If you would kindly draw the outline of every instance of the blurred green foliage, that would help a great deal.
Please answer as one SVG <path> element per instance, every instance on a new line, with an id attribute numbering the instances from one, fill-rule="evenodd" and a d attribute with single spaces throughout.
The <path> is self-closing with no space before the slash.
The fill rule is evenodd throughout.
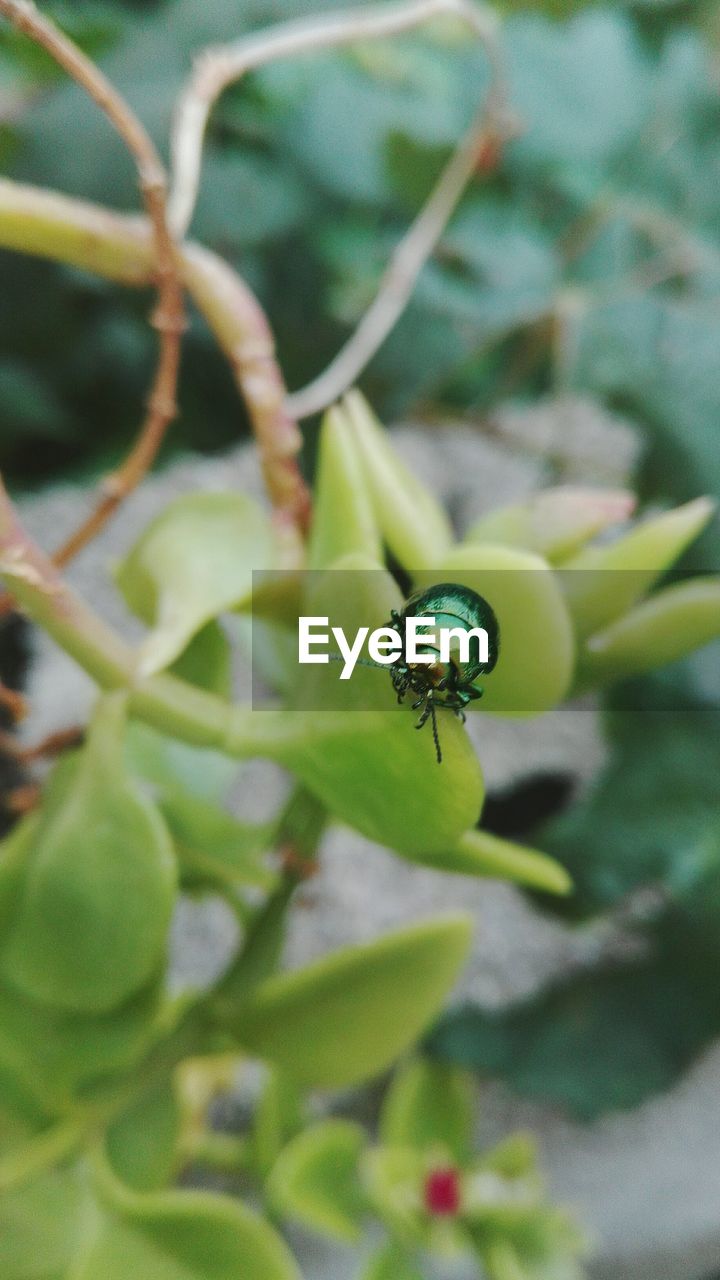
<path id="1" fill-rule="evenodd" d="M 411 307 L 364 377 L 364 387 L 382 413 L 433 403 L 482 410 L 510 391 L 522 395 L 571 386 L 626 409 L 648 432 L 645 493 L 675 499 L 720 487 L 720 455 L 714 444 L 720 389 L 711 361 L 720 336 L 720 314 L 712 303 L 720 274 L 720 200 L 714 4 L 645 0 L 629 4 L 513 3 L 504 28 L 513 103 L 525 126 L 491 182 L 474 184 L 421 280 Z M 426 194 L 486 84 L 483 52 L 437 28 L 416 35 L 281 63 L 261 71 L 224 95 L 213 117 L 193 233 L 227 255 L 256 287 L 273 321 L 288 382 L 295 388 L 320 370 L 364 312 L 391 249 Z M 43 481 L 65 466 L 97 466 L 119 451 L 135 424 L 153 353 L 145 318 L 150 301 L 65 269 L 2 255 L 0 396 L 4 415 L 0 462 L 14 481 Z M 165 149 L 173 100 L 198 48 L 276 20 L 332 6 L 274 0 L 171 0 L 143 5 L 96 0 L 45 6 L 97 57 Z M 10 175 L 130 210 L 138 204 L 130 162 L 98 111 L 24 40 L 4 31 L 0 40 L 1 158 Z M 172 442 L 212 450 L 235 439 L 243 419 L 228 374 L 199 321 L 187 336 L 180 417 Z"/>

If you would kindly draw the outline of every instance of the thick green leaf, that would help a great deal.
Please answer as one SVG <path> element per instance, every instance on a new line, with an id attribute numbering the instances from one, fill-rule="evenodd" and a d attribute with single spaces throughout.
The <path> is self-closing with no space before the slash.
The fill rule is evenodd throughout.
<path id="1" fill-rule="evenodd" d="M 13 918 L 2 952 L 2 969 L 6 980 L 32 999 L 73 1013 L 103 1013 L 124 1004 L 157 975 L 165 959 L 169 925 L 175 898 L 177 871 L 169 836 L 157 810 L 122 771 L 125 703 L 120 694 L 101 699 L 92 721 L 86 746 L 72 759 L 63 762 L 46 797 Z"/>
<path id="2" fill-rule="evenodd" d="M 411 860 L 443 872 L 503 879 L 547 893 L 565 895 L 571 892 L 572 883 L 563 866 L 556 860 L 541 852 L 502 838 L 480 829 L 473 829 L 463 833 L 452 848 L 432 853 L 413 853 Z"/>
<path id="3" fill-rule="evenodd" d="M 163 734 L 140 721 L 131 721 L 126 737 L 126 768 L 161 791 L 171 792 L 181 787 L 186 794 L 193 795 L 210 802 L 221 803 L 232 781 L 238 776 L 238 762 L 214 750 L 198 748 Z"/>
<path id="4" fill-rule="evenodd" d="M 252 1128 L 252 1156 L 255 1169 L 263 1178 L 268 1175 L 285 1143 L 295 1135 L 302 1126 L 303 1110 L 298 1090 L 293 1082 L 277 1070 L 269 1069 L 255 1111 Z"/>
<path id="5" fill-rule="evenodd" d="M 404 1244 L 414 1247 L 429 1244 L 429 1221 L 423 1209 L 422 1188 L 427 1168 L 427 1158 L 412 1146 L 383 1146 L 373 1147 L 365 1152 L 362 1162 L 362 1173 L 367 1192 L 376 1211 L 390 1229 L 392 1235 Z"/>
<path id="6" fill-rule="evenodd" d="M 205 493 L 186 494 L 169 505 L 149 526 L 116 571 L 117 582 L 130 608 L 153 628 L 139 649 L 138 670 L 146 675 L 173 664 L 196 633 L 210 621 L 243 601 L 251 590 L 253 570 L 268 568 L 272 552 L 271 532 L 265 514 L 250 499 L 238 493 Z"/>
<path id="7" fill-rule="evenodd" d="M 593 686 L 637 675 L 678 660 L 713 640 L 720 638 L 720 578 L 699 577 L 670 586 L 656 593 L 621 617 L 603 631 L 592 636 L 581 651 L 578 674 L 581 684 Z"/>
<path id="8" fill-rule="evenodd" d="M 373 943 L 344 949 L 300 971 L 273 977 L 256 989 L 230 1016 L 223 1016 L 240 1043 L 250 1053 L 273 1062 L 300 1084 L 317 1087 L 340 1087 L 371 1078 L 386 1068 L 413 1041 L 436 1013 L 456 978 L 469 946 L 470 926 L 465 917 L 426 922 Z"/>
<path id="9" fill-rule="evenodd" d="M 286 740 L 278 739 L 273 757 L 287 765 L 324 804 L 331 815 L 409 857 L 444 850 L 479 817 L 484 795 L 480 767 L 464 729 L 453 715 L 441 713 L 438 722 L 444 762 L 438 767 L 430 725 L 416 733 L 417 714 L 408 705 L 398 707 L 388 671 L 357 666 L 349 680 L 340 680 L 341 662 L 302 667 L 295 698 L 300 705 L 319 710 L 293 725 L 294 712 L 288 712 Z M 329 625 L 343 626 L 347 638 L 352 641 L 359 626 L 378 627 L 388 622 L 392 608 L 402 608 L 402 597 L 389 574 L 358 554 L 344 557 L 323 574 L 311 574 L 305 608 L 310 616 L 329 617 Z"/>
<path id="10" fill-rule="evenodd" d="M 380 1123 L 380 1136 L 383 1143 L 392 1146 L 411 1146 L 427 1152 L 443 1151 L 459 1163 L 464 1163 L 469 1156 L 473 1139 L 473 1098 L 471 1081 L 464 1072 L 418 1057 L 398 1071 L 384 1101 Z"/>
<path id="11" fill-rule="evenodd" d="M 40 1103 L 52 1108 L 66 1109 L 76 1096 L 133 1067 L 148 1050 L 160 1033 L 165 1010 L 157 986 L 151 986 L 120 1009 L 96 1016 L 80 1015 L 49 1008 L 21 998 L 16 992 L 0 985 L 0 1064 L 22 1079 L 24 1085 Z"/>
<path id="12" fill-rule="evenodd" d="M 714 511 L 714 503 L 706 498 L 700 498 L 676 509 L 642 522 L 626 534 L 604 547 L 588 547 L 565 564 L 559 578 L 578 635 L 584 637 L 599 631 L 629 610 L 675 562 L 706 526 Z"/>
<path id="13" fill-rule="evenodd" d="M 155 1191 L 165 1187 L 176 1171 L 178 1141 L 180 1133 L 180 1115 L 171 1079 L 167 1077 L 160 1079 L 129 1105 L 111 1125 L 106 1136 L 107 1157 L 117 1177 L 134 1190 L 144 1192 Z"/>
<path id="14" fill-rule="evenodd" d="M 534 715 L 556 706 L 567 692 L 574 668 L 574 641 L 570 620 L 556 576 L 545 561 L 531 553 L 500 545 L 458 545 L 434 559 L 433 565 L 414 575 L 418 587 L 426 587 L 438 582 L 456 582 L 470 587 L 488 600 L 498 619 L 500 638 L 500 655 L 495 669 L 477 682 L 484 691 L 482 700 L 469 705 L 491 713 Z"/>
<path id="15" fill-rule="evenodd" d="M 0 1065 L 0 1160 L 10 1151 L 27 1143 L 49 1123 L 49 1118 L 23 1082 L 21 1077 Z"/>
<path id="16" fill-rule="evenodd" d="M 232 654 L 230 642 L 218 622 L 213 620 L 205 625 L 193 638 L 177 660 L 173 664 L 171 670 L 173 674 L 199 687 L 227 698 L 231 692 L 232 670 Z"/>
<path id="17" fill-rule="evenodd" d="M 308 212 L 305 188 L 284 167 L 262 155 L 248 151 L 244 154 L 237 149 L 209 149 L 204 159 L 203 176 L 194 223 L 196 233 L 204 242 L 222 249 L 225 253 L 271 240 L 290 233 Z"/>
<path id="18" fill-rule="evenodd" d="M 424 1280 L 423 1276 L 414 1263 L 410 1255 L 398 1243 L 390 1242 L 373 1254 L 359 1276 L 357 1280 Z"/>
<path id="19" fill-rule="evenodd" d="M 538 179 L 550 171 L 555 183 L 577 189 L 585 179 L 583 194 L 594 196 L 610 161 L 628 144 L 643 123 L 648 106 L 649 68 L 629 19 L 624 14 L 604 9 L 595 9 L 558 28 L 544 21 L 538 15 L 518 16 L 509 33 L 509 66 L 512 102 L 528 126 L 513 147 L 512 163 Z"/>
<path id="20" fill-rule="evenodd" d="M 275 1211 L 321 1233 L 352 1243 L 358 1239 L 366 1207 L 359 1177 L 358 1163 L 367 1138 L 361 1126 L 346 1120 L 332 1119 L 310 1127 L 293 1139 L 280 1154 L 269 1179 L 268 1190 Z"/>
<path id="21" fill-rule="evenodd" d="M 480 767 L 464 729 L 455 716 L 444 714 L 439 725 L 443 757 L 442 765 L 437 764 L 433 739 L 428 727 L 417 733 L 409 710 L 393 709 L 387 712 L 355 711 L 350 714 L 320 712 L 303 724 L 302 731 L 277 742 L 272 749 L 273 758 L 289 767 L 325 805 L 332 817 L 356 828 L 368 837 L 409 857 L 447 850 L 460 835 L 475 823 L 481 810 L 484 792 Z"/>
<path id="22" fill-rule="evenodd" d="M 449 521 L 436 499 L 417 479 L 397 456 L 387 435 L 360 392 L 352 391 L 343 403 L 353 434 L 369 491 L 375 506 L 376 517 L 386 543 L 401 564 L 412 570 L 427 565 L 450 544 L 451 536 Z"/>
<path id="23" fill-rule="evenodd" d="M 466 533 L 464 541 L 471 543 L 498 543 L 534 552 L 550 561 L 562 561 L 601 531 L 627 520 L 635 507 L 635 495 L 625 490 L 579 488 L 568 485 L 542 490 L 524 501 L 492 510 L 474 523 Z"/>
<path id="24" fill-rule="evenodd" d="M 53 1171 L 19 1189 L 0 1196 L 0 1273 L 4 1280 L 65 1280 L 79 1238 L 82 1232 L 87 1208 L 87 1198 L 80 1175 L 75 1169 Z"/>
<path id="25" fill-rule="evenodd" d="M 169 830 L 179 859 L 182 879 L 187 884 L 212 884 L 218 882 L 230 885 L 270 888 L 275 879 L 264 858 L 272 844 L 276 823 L 253 824 L 240 821 L 225 811 L 208 802 L 179 790 L 165 792 L 159 799 L 159 806 Z"/>
<path id="26" fill-rule="evenodd" d="M 379 566 L 382 562 L 382 547 L 369 489 L 363 471 L 346 409 L 338 404 L 325 414 L 321 428 L 311 536 L 308 561 L 310 569 L 326 568 L 341 557 L 351 553 L 361 553 Z"/>
<path id="27" fill-rule="evenodd" d="M 203 1193 L 169 1192 L 128 1199 L 124 1212 L 102 1222 L 93 1241 L 72 1273 L 72 1280 L 136 1280 L 140 1276 L 155 1280 L 258 1280 L 299 1280 L 299 1272 L 286 1246 L 268 1224 L 239 1201 Z"/>

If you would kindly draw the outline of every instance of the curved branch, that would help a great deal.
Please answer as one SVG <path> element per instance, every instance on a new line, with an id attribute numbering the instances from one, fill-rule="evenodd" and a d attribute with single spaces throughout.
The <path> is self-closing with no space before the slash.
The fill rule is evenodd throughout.
<path id="1" fill-rule="evenodd" d="M 247 285 L 224 260 L 200 246 L 188 241 L 176 250 L 183 281 L 229 360 L 257 440 L 266 486 L 288 559 L 293 559 L 299 536 L 309 522 L 310 496 L 296 461 L 302 436 L 286 409 L 286 390 L 275 354 L 272 334 L 261 306 Z M 153 256 L 149 225 L 145 219 L 118 214 L 93 204 L 0 178 L 0 246 L 70 264 L 127 286 L 143 286 L 152 282 Z"/>
<path id="2" fill-rule="evenodd" d="M 488 122 L 487 110 L 483 109 L 452 156 L 426 203 L 396 249 L 381 279 L 377 294 L 349 339 L 322 373 L 303 388 L 291 394 L 286 407 L 298 420 L 317 413 L 344 394 L 358 378 L 392 330 L 407 306 L 420 274 L 438 242 L 470 179 L 488 156 L 494 169 L 498 161 L 503 143 L 511 135 L 512 125 L 499 120 Z"/>
<path id="3" fill-rule="evenodd" d="M 107 116 L 135 161 L 143 200 L 153 230 L 154 276 L 157 286 L 157 304 L 151 320 L 159 335 L 159 351 L 156 372 L 147 403 L 147 412 L 133 447 L 121 467 L 104 480 L 100 498 L 93 512 L 55 553 L 55 563 L 63 565 L 73 558 L 102 528 L 126 496 L 136 487 L 154 460 L 166 431 L 176 412 L 175 398 L 179 365 L 181 335 L 184 328 L 183 294 L 173 240 L 166 217 L 166 174 L 151 139 L 126 102 L 89 58 L 28 0 L 0 0 L 0 11 L 22 32 L 39 45 L 80 85 Z"/>
<path id="4" fill-rule="evenodd" d="M 405 3 L 350 10 L 287 23 L 226 46 L 208 49 L 197 59 L 195 70 L 176 107 L 172 141 L 173 181 L 169 207 L 172 224 L 180 234 L 188 227 L 197 198 L 204 134 L 212 106 L 224 89 L 250 70 L 282 57 L 405 32 L 442 15 L 453 15 L 467 24 L 485 47 L 491 70 L 491 82 L 485 103 L 448 163 L 429 198 L 397 248 L 383 276 L 376 297 L 348 342 L 321 375 L 288 398 L 286 409 L 295 418 L 301 419 L 322 410 L 350 387 L 380 347 L 405 309 L 419 276 L 474 172 L 489 172 L 497 165 L 504 143 L 516 133 L 516 123 L 507 108 L 499 48 L 496 37 L 497 17 L 471 0 L 409 0 Z"/>
<path id="5" fill-rule="evenodd" d="M 208 48 L 196 58 L 193 72 L 176 105 L 171 144 L 172 162 L 172 186 L 169 201 L 169 219 L 176 234 L 183 235 L 190 225 L 198 193 L 205 131 L 212 108 L 223 91 L 250 71 L 282 58 L 406 32 L 440 16 L 455 15 L 467 24 L 485 46 L 491 66 L 493 93 L 501 94 L 500 62 L 496 40 L 497 18 L 492 10 L 481 7 L 472 0 L 407 0 L 403 3 L 374 5 L 295 20 L 267 29 L 226 45 Z"/>

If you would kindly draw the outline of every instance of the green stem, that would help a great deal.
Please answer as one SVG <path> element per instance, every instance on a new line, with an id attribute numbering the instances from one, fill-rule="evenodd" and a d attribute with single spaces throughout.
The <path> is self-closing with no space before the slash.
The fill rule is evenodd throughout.
<path id="1" fill-rule="evenodd" d="M 248 286 L 224 260 L 198 244 L 186 243 L 176 249 L 183 281 L 228 359 L 248 409 L 259 450 L 268 493 L 282 540 L 283 562 L 290 566 L 301 561 L 299 535 L 307 528 L 311 498 L 296 462 L 303 440 L 297 424 L 285 408 L 287 393 L 276 357 L 272 332 L 262 307 Z M 75 266 L 119 283 L 134 287 L 153 284 L 154 254 L 149 223 L 142 218 L 122 216 L 86 202 L 71 199 L 57 193 L 0 179 L 0 246 Z"/>
<path id="2" fill-rule="evenodd" d="M 316 720 L 310 712 L 277 710 L 253 711 L 250 707 L 229 705 L 222 699 L 167 674 L 138 678 L 134 651 L 64 582 L 50 560 L 28 537 L 0 481 L 0 578 L 30 619 L 41 627 L 105 690 L 127 689 L 131 714 L 164 733 L 196 746 L 212 748 L 239 759 L 262 755 L 286 764 L 296 745 Z M 342 712 L 326 714 L 323 725 L 330 729 L 343 723 Z"/>
<path id="3" fill-rule="evenodd" d="M 8 1193 L 53 1167 L 81 1147 L 87 1136 L 88 1124 L 84 1118 L 74 1117 L 61 1121 L 33 1138 L 17 1150 L 12 1151 L 0 1160 L 0 1194 Z"/>

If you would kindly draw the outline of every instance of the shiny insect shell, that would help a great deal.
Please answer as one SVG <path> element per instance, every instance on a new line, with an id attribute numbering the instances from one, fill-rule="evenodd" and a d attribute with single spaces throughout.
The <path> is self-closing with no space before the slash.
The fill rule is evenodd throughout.
<path id="1" fill-rule="evenodd" d="M 464 722 L 467 703 L 481 698 L 483 690 L 473 683 L 479 676 L 491 672 L 497 663 L 500 645 L 499 627 L 494 611 L 486 600 L 469 587 L 452 583 L 441 583 L 410 596 L 401 613 L 393 609 L 388 626 L 399 634 L 403 642 L 403 651 L 391 670 L 392 683 L 401 704 L 408 694 L 416 695 L 411 707 L 422 710 L 417 725 L 418 730 L 431 718 L 438 764 L 442 761 L 435 709 L 441 707 L 452 711 Z M 468 661 L 462 662 L 452 653 L 449 663 L 441 661 L 438 644 L 418 643 L 418 652 L 437 655 L 437 660 L 430 664 L 408 663 L 405 658 L 405 640 L 406 620 L 409 616 L 434 618 L 434 639 L 439 642 L 439 632 L 450 628 L 470 632 L 476 629 L 484 629 L 488 638 L 487 662 L 481 661 L 480 640 L 478 636 L 470 636 Z"/>

